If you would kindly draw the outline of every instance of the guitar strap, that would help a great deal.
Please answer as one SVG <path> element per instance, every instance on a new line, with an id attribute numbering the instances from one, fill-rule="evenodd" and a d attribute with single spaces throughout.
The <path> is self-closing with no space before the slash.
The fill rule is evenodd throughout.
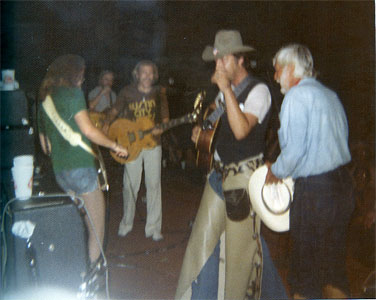
<path id="1" fill-rule="evenodd" d="M 215 99 L 215 101 L 217 108 L 208 116 L 204 122 L 203 127 L 204 131 L 206 129 L 212 129 L 214 123 L 222 116 L 225 111 L 225 105 L 223 93 L 220 91 L 217 95 Z M 234 93 L 236 98 L 241 94 L 251 81 L 251 77 L 247 76 L 239 85 L 234 88 Z"/>
<path id="2" fill-rule="evenodd" d="M 42 105 L 47 115 L 63 137 L 66 140 L 73 146 L 79 146 L 86 151 L 95 157 L 97 157 L 90 146 L 85 143 L 82 139 L 81 134 L 74 131 L 60 116 L 57 111 L 50 95 L 47 95 L 46 99 L 43 101 Z"/>

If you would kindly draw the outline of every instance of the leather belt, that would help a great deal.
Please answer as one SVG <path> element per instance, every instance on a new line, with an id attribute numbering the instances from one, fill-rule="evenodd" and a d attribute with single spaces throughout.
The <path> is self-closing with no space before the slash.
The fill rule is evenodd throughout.
<path id="1" fill-rule="evenodd" d="M 259 155 L 249 158 L 246 159 L 236 163 L 231 163 L 227 165 L 224 164 L 220 161 L 215 161 L 213 165 L 214 170 L 219 173 L 223 175 L 223 179 L 227 177 L 231 171 L 232 173 L 233 171 L 233 175 L 235 175 L 239 173 L 243 173 L 246 171 L 251 170 L 255 170 L 260 166 L 264 164 L 263 158 L 263 154 L 259 154 Z"/>

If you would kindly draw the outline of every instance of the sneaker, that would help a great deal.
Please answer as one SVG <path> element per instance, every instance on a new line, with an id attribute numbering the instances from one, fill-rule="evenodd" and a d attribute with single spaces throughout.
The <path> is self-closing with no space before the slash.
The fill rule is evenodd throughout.
<path id="1" fill-rule="evenodd" d="M 159 232 L 155 232 L 152 237 L 153 241 L 159 241 L 163 239 L 163 235 Z"/>
<path id="2" fill-rule="evenodd" d="M 131 226 L 122 225 L 124 224 L 120 223 L 118 231 L 118 235 L 122 237 L 124 237 L 133 229 L 129 227 Z"/>

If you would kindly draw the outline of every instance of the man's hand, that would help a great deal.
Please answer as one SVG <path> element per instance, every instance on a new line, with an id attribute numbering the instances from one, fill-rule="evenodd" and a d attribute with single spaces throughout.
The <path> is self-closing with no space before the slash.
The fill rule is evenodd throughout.
<path id="1" fill-rule="evenodd" d="M 273 165 L 269 162 L 267 162 L 265 163 L 268 168 L 268 172 L 266 176 L 265 183 L 266 185 L 271 184 L 275 184 L 283 182 L 281 181 L 283 180 L 275 176 L 271 170 L 271 165 Z"/>
<path id="2" fill-rule="evenodd" d="M 212 83 L 216 84 L 221 91 L 224 92 L 228 89 L 232 90 L 231 89 L 231 83 L 227 75 L 226 74 L 224 66 L 222 60 L 218 60 L 216 64 L 216 69 L 214 74 L 212 75 L 211 80 Z"/>
<path id="3" fill-rule="evenodd" d="M 196 144 L 198 137 L 200 129 L 200 127 L 196 125 L 192 130 L 191 141 Z"/>
<path id="4" fill-rule="evenodd" d="M 109 96 L 111 92 L 111 87 L 107 86 L 106 86 L 101 90 L 101 94 L 104 95 Z"/>
<path id="5" fill-rule="evenodd" d="M 127 149 L 120 145 L 116 143 L 115 144 L 111 150 L 116 153 L 117 156 L 126 158 L 128 157 L 128 153 Z"/>
<path id="6" fill-rule="evenodd" d="M 152 132 L 152 135 L 157 136 L 162 134 L 163 132 L 164 131 L 160 128 L 156 127 L 152 130 L 151 134 Z"/>

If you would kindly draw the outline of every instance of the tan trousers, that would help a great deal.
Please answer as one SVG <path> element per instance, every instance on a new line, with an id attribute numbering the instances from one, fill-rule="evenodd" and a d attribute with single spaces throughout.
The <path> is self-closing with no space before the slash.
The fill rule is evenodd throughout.
<path id="1" fill-rule="evenodd" d="M 245 220 L 238 222 L 234 222 L 227 218 L 226 212 L 225 203 L 215 192 L 207 181 L 192 231 L 185 254 L 175 297 L 177 299 L 189 299 L 191 294 L 191 284 L 197 277 L 216 246 L 221 235 L 225 230 L 225 282 L 224 299 L 244 299 L 246 294 L 250 294 L 252 298 L 259 299 L 261 287 L 262 261 L 261 242 L 259 238 L 260 228 L 260 221 L 259 217 L 252 213 Z M 243 183 L 249 184 L 247 180 L 243 180 Z"/>
<path id="2" fill-rule="evenodd" d="M 161 166 L 162 150 L 161 146 L 157 146 L 151 149 L 143 149 L 136 159 L 124 165 L 123 186 L 123 216 L 120 225 L 125 227 L 124 235 L 132 230 L 136 207 L 136 202 L 142 178 L 142 171 L 144 170 L 146 190 L 147 208 L 147 213 L 145 229 L 145 233 L 146 237 L 150 237 L 155 233 L 161 233 L 162 223 L 162 209 L 161 186 Z"/>

